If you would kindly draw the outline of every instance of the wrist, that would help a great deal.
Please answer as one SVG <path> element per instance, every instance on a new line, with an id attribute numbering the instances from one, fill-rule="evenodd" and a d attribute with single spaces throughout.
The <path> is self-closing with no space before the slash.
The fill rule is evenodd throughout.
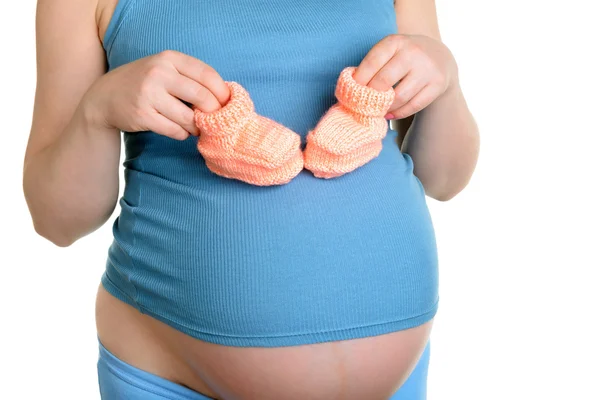
<path id="1" fill-rule="evenodd" d="M 459 77 L 455 77 L 450 80 L 450 81 L 446 90 L 443 94 L 456 95 L 461 89 L 460 84 L 458 78 Z"/>
<path id="2" fill-rule="evenodd" d="M 110 124 L 106 117 L 108 114 L 105 110 L 102 104 L 90 89 L 82 98 L 76 111 L 77 117 L 88 127 L 93 130 L 115 130 L 116 128 Z"/>
<path id="3" fill-rule="evenodd" d="M 454 103 L 460 98 L 462 94 L 462 90 L 458 81 L 457 80 L 450 83 L 447 88 L 432 104 L 433 105 L 441 104 Z"/>

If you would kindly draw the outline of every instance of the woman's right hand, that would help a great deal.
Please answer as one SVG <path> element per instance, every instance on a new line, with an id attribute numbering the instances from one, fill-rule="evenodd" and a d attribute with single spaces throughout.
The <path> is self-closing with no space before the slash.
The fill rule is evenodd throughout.
<path id="1" fill-rule="evenodd" d="M 230 94 L 228 86 L 219 74 L 210 66 L 200 60 L 177 51 L 168 50 L 160 53 L 137 60 L 119 67 L 102 76 L 91 86 L 82 99 L 81 106 L 91 122 L 97 125 L 129 132 L 150 131 L 178 140 L 186 140 L 190 134 L 198 136 L 199 132 L 194 122 L 194 111 L 182 101 L 195 106 L 204 112 L 214 112 L 227 103 Z"/>

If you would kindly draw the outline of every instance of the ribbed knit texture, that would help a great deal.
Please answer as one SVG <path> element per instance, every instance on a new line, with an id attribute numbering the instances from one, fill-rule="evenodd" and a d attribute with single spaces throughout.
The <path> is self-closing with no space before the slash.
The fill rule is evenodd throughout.
<path id="1" fill-rule="evenodd" d="M 394 100 L 395 94 L 393 87 L 386 91 L 379 91 L 357 83 L 353 77 L 356 68 L 351 66 L 344 69 L 339 76 L 335 93 L 338 103 L 332 106 L 320 120 L 314 130 L 307 135 L 307 144 L 304 153 L 304 166 L 313 172 L 316 177 L 327 178 L 334 178 L 354 170 L 378 156 L 382 148 L 382 139 L 386 136 L 389 126 L 384 117 Z"/>
<path id="2" fill-rule="evenodd" d="M 438 298 L 438 270 L 435 237 L 422 186 L 414 174 L 411 157 L 398 151 L 395 132 L 388 128 L 379 155 L 364 165 L 335 179 L 318 179 L 306 168 L 285 185 L 259 186 L 213 174 L 197 147 L 196 136 L 180 142 L 152 132 L 125 133 L 125 186 L 102 281 L 109 292 L 142 311 L 194 337 L 214 343 L 237 346 L 284 346 L 378 335 L 419 325 L 435 316 Z M 392 0 L 252 0 L 178 0 L 120 0 L 104 40 L 110 69 L 167 49 L 184 52 L 212 66 L 227 81 L 238 82 L 250 93 L 256 112 L 296 132 L 305 146 L 307 134 L 336 102 L 335 91 L 339 73 L 349 66 L 357 66 L 370 49 L 384 37 L 397 31 Z"/>
<path id="3" fill-rule="evenodd" d="M 256 113 L 249 94 L 238 82 L 225 82 L 230 90 L 230 99 L 222 108 L 210 113 L 205 113 L 194 107 L 195 122 L 201 132 L 197 145 L 198 149 L 204 158 L 207 166 L 211 171 L 221 176 L 260 186 L 279 185 L 287 183 L 303 169 L 303 159 L 300 136 L 277 122 Z"/>

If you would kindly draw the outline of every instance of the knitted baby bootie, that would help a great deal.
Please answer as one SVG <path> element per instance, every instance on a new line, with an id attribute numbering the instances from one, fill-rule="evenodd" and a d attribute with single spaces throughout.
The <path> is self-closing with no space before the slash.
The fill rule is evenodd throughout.
<path id="1" fill-rule="evenodd" d="M 319 121 L 314 130 L 308 132 L 306 146 L 303 153 L 304 159 L 304 167 L 312 172 L 315 177 L 324 178 L 334 178 L 354 170 L 378 156 L 382 148 L 382 140 L 388 131 L 389 123 L 384 117 L 394 100 L 395 94 L 393 87 L 386 91 L 379 91 L 356 82 L 352 76 L 357 67 L 346 67 L 340 74 L 337 83 L 335 94 L 338 102 L 331 107 Z"/>
<path id="2" fill-rule="evenodd" d="M 222 108 L 207 114 L 194 107 L 195 122 L 200 131 L 197 147 L 204 159 L 209 170 L 223 177 L 240 180 L 250 184 L 262 186 L 279 185 L 287 183 L 303 169 L 303 161 L 300 136 L 282 125 L 255 112 L 254 104 L 245 88 L 237 82 L 226 82 L 230 89 L 230 99 Z"/>

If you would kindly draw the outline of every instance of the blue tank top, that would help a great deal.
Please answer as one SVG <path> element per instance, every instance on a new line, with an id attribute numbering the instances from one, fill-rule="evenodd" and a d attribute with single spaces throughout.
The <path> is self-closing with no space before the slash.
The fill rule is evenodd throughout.
<path id="1" fill-rule="evenodd" d="M 305 344 L 377 335 L 413 327 L 434 318 L 438 302 L 438 264 L 435 237 L 422 185 L 414 174 L 411 157 L 399 151 L 394 130 L 389 130 L 378 157 L 352 172 L 335 179 L 318 179 L 305 169 L 286 185 L 261 187 L 212 174 L 196 147 L 196 136 L 182 142 L 151 132 L 125 132 L 124 193 L 119 200 L 120 212 L 113 225 L 114 240 L 109 248 L 103 285 L 113 295 L 149 315 L 195 338 L 224 345 L 269 347 Z M 168 49 L 186 53 L 212 66 L 225 80 L 239 82 L 249 91 L 257 112 L 284 125 L 301 135 L 302 141 L 336 99 L 334 93 L 338 75 L 345 66 L 357 66 L 370 49 L 383 37 L 397 32 L 393 0 L 120 0 L 106 32 L 104 43 L 110 69 Z"/>

